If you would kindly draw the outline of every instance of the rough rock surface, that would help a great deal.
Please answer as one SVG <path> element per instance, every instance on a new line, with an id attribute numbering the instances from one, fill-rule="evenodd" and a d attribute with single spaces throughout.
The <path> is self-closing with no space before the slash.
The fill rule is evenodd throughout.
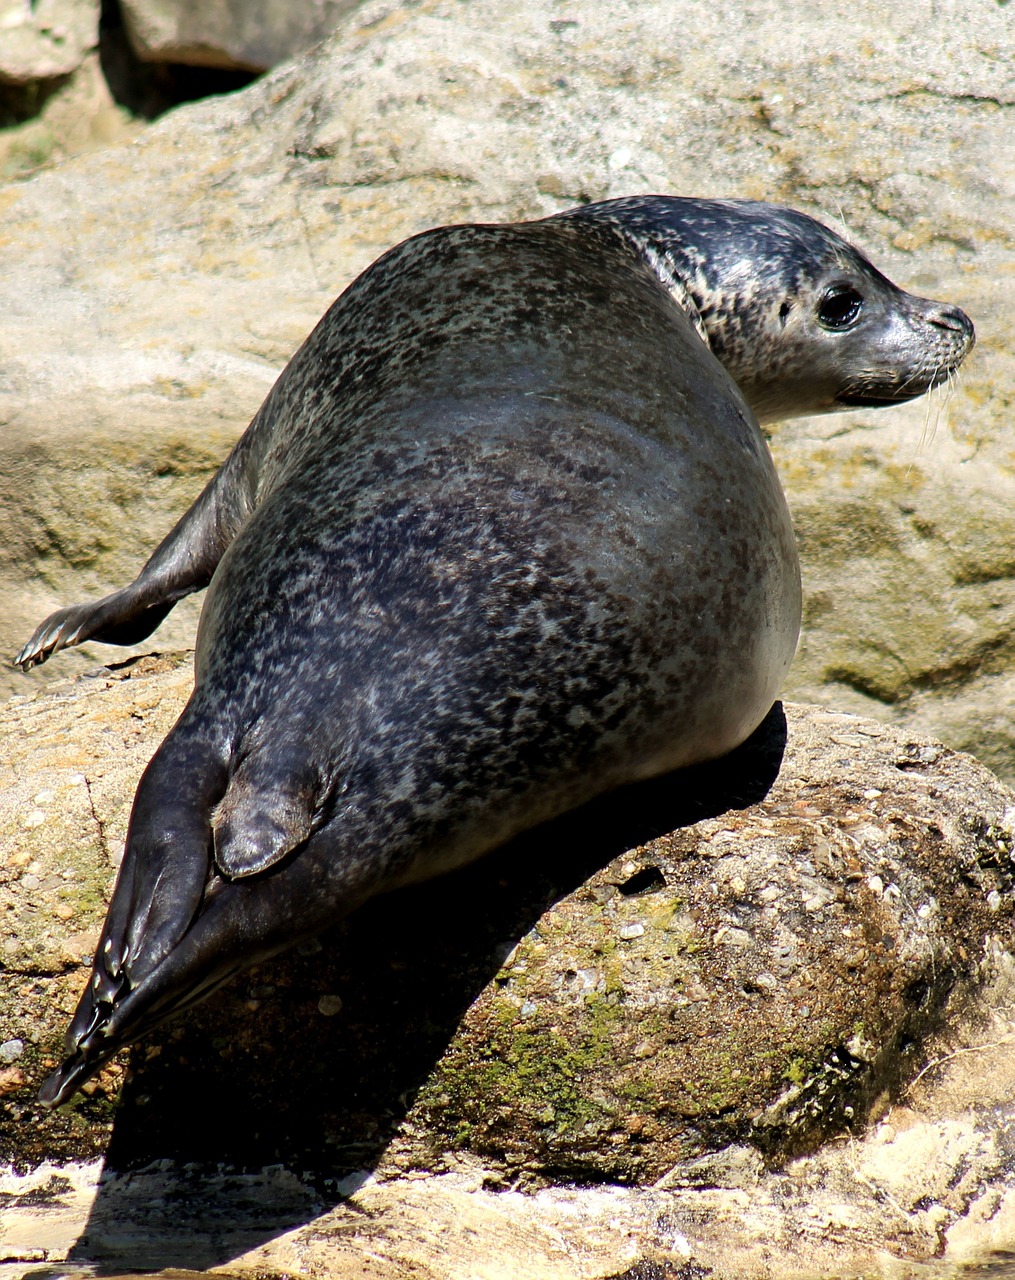
<path id="1" fill-rule="evenodd" d="M 78 68 L 98 44 L 99 0 L 0 0 L 0 84 L 22 84 L 55 79 L 69 74 Z"/>
<path id="2" fill-rule="evenodd" d="M 121 0 L 124 18 L 134 50 L 142 60 L 262 71 L 312 46 L 335 28 L 343 17 L 357 7 L 359 0 L 210 0 Z"/>
<path id="3" fill-rule="evenodd" d="M 237 1195 L 249 1205 L 226 1233 L 231 1252 L 265 1260 L 266 1241 L 291 1230 L 325 1242 L 348 1237 L 348 1209 L 327 1207 L 358 1187 L 366 1205 L 393 1204 L 385 1179 L 430 1176 L 441 1212 L 485 1187 L 476 1213 L 498 1216 L 493 1190 L 572 1182 L 604 1184 L 598 1193 L 535 1192 L 520 1220 L 566 1205 L 612 1250 L 604 1206 L 639 1222 L 638 1246 L 672 1259 L 716 1211 L 730 1228 L 731 1202 L 706 1188 L 731 1188 L 775 1207 L 796 1186 L 857 1249 L 885 1227 L 884 1186 L 907 1221 L 906 1248 L 930 1257 L 941 1232 L 1008 1190 L 1007 1115 L 967 1096 L 928 1113 L 887 1159 L 869 1141 L 843 1209 L 828 1153 L 764 1172 L 887 1114 L 909 1080 L 943 1053 L 997 1040 L 1011 1011 L 1015 796 L 973 760 L 881 724 L 812 708 L 777 709 L 751 741 L 724 762 L 617 793 L 455 876 L 376 901 L 317 944 L 248 972 L 196 1012 L 112 1063 L 78 1100 L 47 1117 L 33 1103 L 94 949 L 138 775 L 188 693 L 190 666 L 180 655 L 146 659 L 5 705 L 0 726 L 0 911 L 0 1158 L 13 1162 L 0 1249 L 23 1258 L 34 1230 L 60 1240 L 91 1204 L 86 1257 L 115 1257 L 134 1266 L 206 1265 Z M 185 1183 L 222 1161 L 247 1177 L 228 1184 L 209 1219 L 135 1210 L 158 1172 L 184 1181 L 159 1201 L 177 1206 Z M 106 1151 L 108 1178 L 96 1192 L 93 1172 L 61 1166 Z M 649 1207 L 666 1190 L 676 1216 L 651 1230 Z M 422 1248 L 416 1226 L 396 1234 L 410 1254 Z M 576 1269 L 566 1248 L 557 1275 L 619 1274 Z M 642 1202 L 608 1184 L 656 1186 Z M 894 1111 L 893 1133 L 917 1124 Z M 291 1169 L 279 1182 L 264 1166 Z"/>
<path id="4" fill-rule="evenodd" d="M 234 96 L 178 109 L 132 143 L 66 163 L 0 192 L 0 342 L 9 354 L 0 386 L 0 643 L 10 653 L 49 609 L 123 583 L 209 475 L 288 357 L 343 284 L 392 242 L 442 221 L 539 217 L 580 200 L 647 190 L 760 197 L 793 204 L 846 227 L 886 271 L 907 287 L 959 303 L 976 319 L 980 343 L 952 394 L 902 409 L 794 422 L 777 429 L 773 445 L 796 519 L 803 555 L 808 617 L 790 692 L 938 733 L 1015 777 L 1011 744 L 1015 727 L 1015 463 L 1007 440 L 1015 333 L 1010 309 L 1013 85 L 1006 51 L 1015 37 L 1015 7 L 929 3 L 887 8 L 877 0 L 825 5 L 819 25 L 791 6 L 747 13 L 687 0 L 678 25 L 694 39 L 675 39 L 672 5 L 661 0 L 555 11 L 521 0 L 424 0 L 410 7 L 374 0 L 352 14 L 332 41 Z M 188 643 L 196 613 L 178 610 L 160 644 Z M 96 661 L 96 652 L 65 656 L 61 673 Z"/>

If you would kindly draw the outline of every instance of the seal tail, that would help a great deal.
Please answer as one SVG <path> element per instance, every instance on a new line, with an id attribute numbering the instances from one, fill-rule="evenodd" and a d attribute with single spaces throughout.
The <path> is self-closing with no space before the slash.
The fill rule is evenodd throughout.
<path id="1" fill-rule="evenodd" d="M 241 879 L 262 873 L 281 861 L 309 838 L 315 828 L 326 795 L 321 773 L 312 766 L 306 747 L 284 751 L 285 735 L 281 731 L 270 750 L 255 750 L 237 766 L 214 817 L 214 858 L 219 871 L 229 880 Z"/>
<path id="2" fill-rule="evenodd" d="M 64 1099 L 126 1041 L 112 1032 L 118 1008 L 170 954 L 191 925 L 201 906 L 212 870 L 212 810 L 227 786 L 227 768 L 223 752 L 215 749 L 198 727 L 188 722 L 186 712 L 150 763 L 141 779 L 131 815 L 123 860 L 93 965 L 93 971 L 65 1038 L 65 1061 L 44 1086 L 39 1099 L 49 1107 Z"/>

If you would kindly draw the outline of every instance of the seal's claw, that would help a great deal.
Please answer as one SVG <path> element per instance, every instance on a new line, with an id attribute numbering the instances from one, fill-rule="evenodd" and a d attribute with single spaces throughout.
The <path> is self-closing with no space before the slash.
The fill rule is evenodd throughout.
<path id="1" fill-rule="evenodd" d="M 58 1106 L 68 1099 L 85 1080 L 96 1072 L 120 1046 L 120 1041 L 107 1039 L 106 1031 L 118 999 L 126 985 L 123 981 L 109 980 L 98 959 L 93 979 L 83 993 L 65 1037 L 64 1061 L 45 1081 L 38 1095 L 40 1103 L 48 1109 Z"/>
<path id="2" fill-rule="evenodd" d="M 23 647 L 13 662 L 25 671 L 43 663 L 54 654 L 65 648 L 75 646 L 95 633 L 88 630 L 88 618 L 104 603 L 100 601 L 98 605 L 77 605 L 58 610 L 42 623 Z"/>
<path id="3" fill-rule="evenodd" d="M 48 1110 L 59 1106 L 70 1098 L 80 1085 L 101 1066 L 101 1062 L 87 1057 L 82 1054 L 76 1054 L 64 1061 L 45 1081 L 39 1091 L 38 1100 L 43 1107 Z"/>
<path id="4" fill-rule="evenodd" d="M 92 978 L 82 995 L 65 1037 L 63 1062 L 45 1081 L 39 1093 L 39 1102 L 48 1109 L 59 1106 L 70 1097 L 83 1082 L 97 1071 L 126 1041 L 122 1035 L 111 1034 L 116 1014 L 132 990 L 126 972 L 110 972 L 107 962 L 110 953 L 108 939 L 96 957 Z"/>
<path id="5" fill-rule="evenodd" d="M 49 616 L 36 630 L 14 660 L 14 665 L 27 672 L 61 650 L 92 640 L 118 645 L 132 645 L 147 637 L 162 620 L 179 597 L 187 592 L 183 590 L 159 593 L 146 585 L 135 583 L 98 600 L 61 609 Z"/>

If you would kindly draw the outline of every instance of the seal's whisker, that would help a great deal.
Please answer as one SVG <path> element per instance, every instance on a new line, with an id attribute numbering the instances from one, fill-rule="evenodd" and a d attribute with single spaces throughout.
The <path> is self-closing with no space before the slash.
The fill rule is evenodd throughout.
<path id="1" fill-rule="evenodd" d="M 921 433 L 917 445 L 917 454 L 930 445 L 935 438 L 942 414 L 950 398 L 954 371 L 948 371 L 943 382 L 936 382 L 943 366 L 937 365 L 932 372 L 931 381 L 931 389 L 926 399 Z"/>

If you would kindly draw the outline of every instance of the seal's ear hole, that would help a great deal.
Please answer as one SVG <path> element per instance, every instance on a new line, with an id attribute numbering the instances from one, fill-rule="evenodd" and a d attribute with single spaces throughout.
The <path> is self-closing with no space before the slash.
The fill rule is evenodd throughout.
<path id="1" fill-rule="evenodd" d="M 818 312 L 819 324 L 832 331 L 842 331 L 852 326 L 858 320 L 863 304 L 863 296 L 849 285 L 836 285 L 827 290 L 819 303 Z"/>
<path id="2" fill-rule="evenodd" d="M 792 304 L 788 299 L 781 304 L 779 311 L 779 318 L 782 324 L 784 325 L 792 309 Z"/>

